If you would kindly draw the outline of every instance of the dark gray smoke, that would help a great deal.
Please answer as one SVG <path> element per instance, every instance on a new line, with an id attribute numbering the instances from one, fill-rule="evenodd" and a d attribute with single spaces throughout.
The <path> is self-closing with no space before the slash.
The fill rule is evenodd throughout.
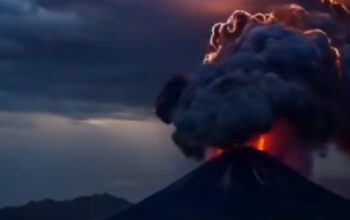
<path id="1" fill-rule="evenodd" d="M 215 25 L 205 61 L 196 74 L 185 76 L 176 76 L 168 82 L 158 98 L 156 110 L 157 114 L 164 122 L 175 125 L 174 141 L 186 155 L 201 158 L 207 146 L 223 149 L 246 143 L 253 138 L 270 131 L 277 120 L 286 119 L 300 139 L 313 143 L 324 143 L 337 136 L 345 129 L 342 123 L 345 119 L 344 102 L 346 83 L 350 80 L 349 65 L 349 36 L 346 26 L 349 18 L 347 9 L 341 5 L 326 1 L 321 11 L 308 11 L 297 5 L 282 6 L 275 9 L 273 13 L 252 15 L 242 11 L 236 11 L 226 22 Z"/>

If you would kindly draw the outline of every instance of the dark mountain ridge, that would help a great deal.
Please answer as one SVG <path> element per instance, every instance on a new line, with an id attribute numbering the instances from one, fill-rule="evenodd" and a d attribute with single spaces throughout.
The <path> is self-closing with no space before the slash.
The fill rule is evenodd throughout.
<path id="1" fill-rule="evenodd" d="M 131 204 L 125 200 L 117 198 L 108 194 L 103 194 L 101 195 L 97 195 L 81 197 L 72 200 L 59 202 L 51 199 L 35 202 L 30 202 L 24 206 L 4 208 L 0 209 L 0 220 L 101 220 L 113 215 L 130 206 Z"/>
<path id="2" fill-rule="evenodd" d="M 215 158 L 170 186 L 121 213 L 107 220 L 156 220 L 160 219 L 175 220 L 216 220 L 251 219 L 350 219 L 350 202 L 310 181 L 264 153 L 260 152 L 251 148 L 242 148 L 228 151 L 219 157 Z"/>

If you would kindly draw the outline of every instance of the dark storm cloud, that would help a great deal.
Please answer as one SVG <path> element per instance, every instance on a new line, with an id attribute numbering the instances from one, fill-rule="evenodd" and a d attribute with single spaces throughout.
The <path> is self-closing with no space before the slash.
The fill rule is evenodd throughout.
<path id="1" fill-rule="evenodd" d="M 218 18 L 211 15 L 195 13 L 202 6 L 196 3 L 194 8 L 186 12 L 175 5 L 187 5 L 186 1 L 162 0 L 39 0 L 0 0 L 0 110 L 34 111 L 51 112 L 68 115 L 96 115 L 105 116 L 120 110 L 119 106 L 128 106 L 132 109 L 137 108 L 151 108 L 155 97 L 164 81 L 171 75 L 191 71 L 199 65 L 210 33 L 209 28 Z M 67 102 L 76 104 L 74 108 L 65 106 Z M 212 2 L 208 0 L 202 1 L 203 5 Z M 219 17 L 224 18 L 228 14 L 224 13 Z M 86 104 L 92 108 L 85 108 Z M 236 8 L 233 3 L 232 10 Z M 78 103 L 84 103 L 81 107 Z M 230 2 L 225 0 L 219 2 Z"/>
<path id="2" fill-rule="evenodd" d="M 1 76 L 0 85 L 0 110 L 37 111 L 47 111 L 69 115 L 70 111 L 75 112 L 78 108 L 82 115 L 97 114 L 103 116 L 121 110 L 117 106 L 144 107 L 148 108 L 152 106 L 154 97 L 163 81 L 171 74 L 191 70 L 200 60 L 200 55 L 204 50 L 205 41 L 209 34 L 207 27 L 210 23 L 205 24 L 199 19 L 179 18 L 175 15 L 165 10 L 166 5 L 146 3 L 142 1 L 89 1 L 67 0 L 62 1 L 46 0 L 37 1 L 23 0 L 1 0 L 0 5 L 0 72 Z M 65 102 L 86 103 L 99 111 L 84 112 L 86 108 L 76 106 L 71 109 L 65 106 Z M 31 103 L 38 103 L 34 107 Z M 65 107 L 65 111 L 60 110 Z"/>
<path id="3" fill-rule="evenodd" d="M 35 111 L 48 111 L 68 115 L 72 112 L 77 116 L 77 108 L 84 115 L 98 115 L 105 116 L 121 109 L 112 106 L 127 106 L 131 108 L 151 108 L 155 97 L 163 83 L 170 75 L 192 71 L 199 65 L 210 33 L 209 28 L 218 18 L 211 15 L 195 13 L 202 6 L 197 4 L 188 11 L 181 11 L 183 7 L 172 7 L 178 5 L 188 5 L 186 0 L 152 0 L 148 1 L 134 0 L 0 0 L 0 110 Z M 82 107 L 67 108 L 65 102 L 84 103 Z M 85 105 L 94 106 L 85 113 Z M 208 4 L 213 1 L 205 0 L 201 4 Z M 220 17 L 221 19 L 227 16 L 225 11 Z M 246 6 L 258 5 L 247 2 Z M 226 0 L 219 0 L 219 2 L 230 3 Z M 243 1 L 237 1 L 241 6 Z M 235 9 L 234 3 L 231 10 Z"/>

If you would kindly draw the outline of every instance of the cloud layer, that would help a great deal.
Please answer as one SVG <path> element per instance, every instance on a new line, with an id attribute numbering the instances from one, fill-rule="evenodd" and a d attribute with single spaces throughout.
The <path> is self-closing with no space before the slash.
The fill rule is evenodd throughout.
<path id="1" fill-rule="evenodd" d="M 89 109 L 98 109 L 91 114 L 104 117 L 104 113 L 109 114 L 120 111 L 119 106 L 134 108 L 151 108 L 155 95 L 164 79 L 170 74 L 187 71 L 200 59 L 200 52 L 204 50 L 205 39 L 210 33 L 206 31 L 200 19 L 191 21 L 183 16 L 179 18 L 173 13 L 164 12 L 162 4 L 153 6 L 142 1 L 57 1 L 51 0 L 41 1 L 19 0 L 14 1 L 2 0 L 0 4 L 0 71 L 1 75 L 0 88 L 0 110 L 32 111 L 51 112 L 69 115 L 70 111 L 75 112 L 80 111 L 84 117 L 90 114 Z M 194 28 L 198 30 L 198 35 L 190 34 Z M 65 105 L 68 101 L 72 105 Z M 95 106 L 90 108 L 84 106 Z"/>

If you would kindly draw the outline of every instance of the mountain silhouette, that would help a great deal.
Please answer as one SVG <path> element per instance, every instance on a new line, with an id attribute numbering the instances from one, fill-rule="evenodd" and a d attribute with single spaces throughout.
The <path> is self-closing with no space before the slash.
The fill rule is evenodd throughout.
<path id="1" fill-rule="evenodd" d="M 228 151 L 213 159 L 188 175 L 156 194 L 112 217 L 107 220 L 216 220 L 251 219 L 344 219 L 350 219 L 350 202 L 310 181 L 266 154 L 250 148 L 242 148 Z"/>
<path id="2" fill-rule="evenodd" d="M 84 197 L 80 197 L 76 199 L 68 201 L 59 202 L 52 200 L 46 200 L 38 202 L 31 202 L 24 206 L 7 208 L 0 209 L 0 220 L 102 220 L 117 213 L 131 205 L 130 203 L 124 200 L 116 198 L 108 194 L 104 194 L 100 195 L 96 195 Z"/>

